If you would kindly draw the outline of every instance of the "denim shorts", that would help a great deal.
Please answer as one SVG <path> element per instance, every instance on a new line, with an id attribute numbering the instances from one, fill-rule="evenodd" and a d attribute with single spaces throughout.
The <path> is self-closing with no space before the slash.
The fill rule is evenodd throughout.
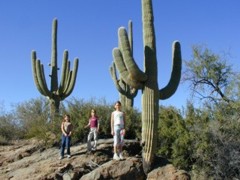
<path id="1" fill-rule="evenodd" d="M 123 127 L 123 125 L 114 125 L 114 146 L 119 145 L 123 145 L 124 143 L 124 134 L 122 133 Z"/>

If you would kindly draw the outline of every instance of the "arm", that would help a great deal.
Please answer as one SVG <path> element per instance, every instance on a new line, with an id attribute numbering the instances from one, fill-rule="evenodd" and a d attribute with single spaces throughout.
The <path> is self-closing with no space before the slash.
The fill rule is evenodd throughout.
<path id="1" fill-rule="evenodd" d="M 70 132 L 69 132 L 68 136 L 71 136 L 72 134 L 73 129 L 73 125 L 71 123 L 70 127 L 71 125 L 70 129 L 71 128 Z"/>
<path id="2" fill-rule="evenodd" d="M 125 116 L 126 118 L 124 111 L 123 114 L 123 127 L 122 131 L 125 136 L 125 121 L 126 123 Z"/>
<path id="3" fill-rule="evenodd" d="M 114 121 L 113 112 L 111 115 L 111 133 L 114 137 Z"/>
<path id="4" fill-rule="evenodd" d="M 89 122 L 84 128 L 86 128 L 90 126 L 90 119 Z"/>
<path id="5" fill-rule="evenodd" d="M 100 122 L 99 124 L 100 120 L 98 118 L 97 123 L 97 132 L 99 132 L 100 126 Z"/>
<path id="6" fill-rule="evenodd" d="M 62 134 L 65 136 L 67 136 L 67 135 L 64 129 L 64 122 L 62 122 L 61 127 Z"/>

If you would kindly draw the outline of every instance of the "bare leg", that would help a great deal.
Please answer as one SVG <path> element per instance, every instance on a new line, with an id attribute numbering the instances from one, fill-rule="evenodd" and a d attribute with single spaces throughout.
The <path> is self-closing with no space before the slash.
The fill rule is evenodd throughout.
<path id="1" fill-rule="evenodd" d="M 114 153 L 117 154 L 117 146 L 118 145 L 114 146 Z"/>

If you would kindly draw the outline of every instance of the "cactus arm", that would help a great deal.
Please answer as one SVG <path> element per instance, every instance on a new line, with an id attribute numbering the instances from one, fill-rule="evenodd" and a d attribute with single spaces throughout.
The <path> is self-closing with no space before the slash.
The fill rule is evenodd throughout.
<path id="1" fill-rule="evenodd" d="M 65 82 L 66 82 L 68 72 L 67 72 L 68 56 L 68 52 L 66 49 L 64 52 L 62 66 L 61 79 L 58 92 L 60 94 L 62 94 L 65 86 L 66 86 Z"/>
<path id="2" fill-rule="evenodd" d="M 130 76 L 130 78 L 136 80 L 134 81 L 145 82 L 147 79 L 147 77 L 144 72 L 141 71 L 135 62 L 133 58 L 132 53 L 131 47 L 129 42 L 127 32 L 125 28 L 121 27 L 120 27 L 118 31 L 119 38 L 120 44 L 120 48 L 122 53 L 123 59 Z"/>
<path id="3" fill-rule="evenodd" d="M 40 60 L 37 60 L 36 53 L 35 51 L 32 51 L 32 66 L 33 74 L 35 83 L 37 87 L 37 88 L 42 95 L 47 96 L 51 96 L 51 94 L 47 87 L 46 81 L 45 78 L 43 64 L 42 66 Z"/>
<path id="4" fill-rule="evenodd" d="M 68 84 L 67 82 L 68 85 L 66 91 L 60 96 L 64 99 L 69 96 L 72 92 L 74 88 L 76 81 L 77 76 L 78 68 L 79 61 L 77 57 L 74 61 L 74 64 L 72 72 L 71 70 L 70 73 L 68 80 Z"/>
<path id="5" fill-rule="evenodd" d="M 70 66 L 71 62 L 69 61 L 67 61 L 66 75 L 65 81 L 66 81 L 64 88 L 65 87 L 64 89 L 66 89 L 67 85 L 67 82 L 70 80 L 68 80 L 70 77 L 70 73 L 71 75 L 70 71 L 71 73 Z"/>
<path id="6" fill-rule="evenodd" d="M 129 45 L 131 50 L 131 54 L 133 58 L 133 34 L 132 21 L 129 21 L 128 26 L 128 31 L 129 31 L 128 35 Z"/>
<path id="7" fill-rule="evenodd" d="M 122 83 L 119 81 L 122 81 L 118 79 L 117 76 L 116 67 L 114 62 L 113 62 L 111 67 L 110 65 L 110 73 L 113 81 L 116 87 L 119 92 L 120 93 L 124 95 L 126 94 L 126 93 L 120 84 Z"/>
<path id="8" fill-rule="evenodd" d="M 70 61 L 67 61 L 66 70 L 65 69 L 66 76 L 64 82 L 63 93 L 66 92 L 69 85 L 70 80 L 71 76 L 70 63 Z"/>
<path id="9" fill-rule="evenodd" d="M 173 54 L 173 58 L 172 63 L 173 61 L 171 76 L 169 83 L 165 87 L 160 90 L 159 91 L 159 99 L 161 99 L 163 100 L 168 98 L 172 96 L 175 92 L 176 91 L 180 81 L 181 75 L 181 63 L 182 65 L 181 50 L 180 43 L 176 41 L 174 42 L 173 43 L 173 48 L 172 46 Z"/>
<path id="10" fill-rule="evenodd" d="M 44 70 L 43 66 L 40 62 L 40 60 L 37 60 L 36 65 L 36 70 L 38 81 L 43 93 L 43 95 L 50 97 L 51 97 L 51 92 L 48 90 L 45 78 Z"/>
<path id="11" fill-rule="evenodd" d="M 130 76 L 128 71 L 123 60 L 122 54 L 119 48 L 114 48 L 113 51 L 113 56 L 114 62 L 116 66 L 121 77 L 125 80 L 127 80 L 129 77 Z M 131 84 L 131 81 L 130 82 Z"/>
<path id="12" fill-rule="evenodd" d="M 125 65 L 125 63 L 122 56 L 120 47 L 121 47 L 120 37 L 119 39 L 118 37 L 118 45 L 119 49 L 117 50 L 115 55 L 117 55 L 115 59 L 115 56 L 114 59 L 119 66 L 121 66 L 120 69 L 122 68 L 125 73 L 126 73 L 126 77 L 124 78 L 129 78 L 130 83 L 129 83 L 128 85 L 120 75 L 124 73 L 119 73 L 119 79 L 117 76 L 117 70 L 114 60 L 110 67 L 110 73 L 116 88 L 120 94 L 120 99 L 122 103 L 124 108 L 134 107 L 133 106 L 134 97 L 137 95 L 138 89 L 130 86 L 129 84 L 135 84 L 134 86 L 140 88 L 143 86 L 143 85 L 131 77 Z M 132 21 L 129 21 L 128 26 L 129 34 L 128 32 L 128 37 L 127 41 L 129 42 L 130 57 L 133 57 L 133 44 Z M 136 85 L 136 82 L 139 84 L 140 85 Z M 118 56 L 117 54 L 118 52 Z"/>
<path id="13" fill-rule="evenodd" d="M 38 80 L 40 82 L 40 86 L 41 86 L 46 95 L 46 96 L 51 97 L 52 97 L 52 94 L 49 90 L 47 85 L 45 77 L 44 68 L 43 64 L 40 63 L 40 60 L 38 60 L 37 63 L 37 68 Z M 38 71 L 39 68 L 40 71 Z"/>
<path id="14" fill-rule="evenodd" d="M 36 67 L 37 58 L 36 57 L 36 52 L 34 51 L 32 51 L 32 70 L 35 84 L 40 93 L 45 96 L 46 95 L 40 85 L 38 79 Z"/>
<path id="15" fill-rule="evenodd" d="M 110 73 L 116 87 L 120 94 L 121 93 L 123 95 L 127 96 L 129 98 L 133 98 L 137 95 L 138 89 L 129 87 L 123 80 L 118 80 L 116 72 L 116 67 L 114 62 L 113 62 L 111 67 L 110 68 Z"/>
<path id="16" fill-rule="evenodd" d="M 62 94 L 60 95 L 64 98 L 66 98 L 62 95 L 65 94 L 66 96 L 66 92 L 67 92 L 70 85 L 71 80 L 72 76 L 72 71 L 69 71 L 68 76 L 68 78 L 66 80 L 64 90 Z"/>
<path id="17" fill-rule="evenodd" d="M 123 60 L 122 54 L 120 50 L 118 48 L 114 48 L 113 51 L 113 56 L 115 64 L 117 68 L 122 79 L 130 86 L 138 89 L 142 89 L 143 87 L 143 83 L 139 82 L 132 78 L 132 77 L 129 73 L 128 69 L 127 69 Z"/>

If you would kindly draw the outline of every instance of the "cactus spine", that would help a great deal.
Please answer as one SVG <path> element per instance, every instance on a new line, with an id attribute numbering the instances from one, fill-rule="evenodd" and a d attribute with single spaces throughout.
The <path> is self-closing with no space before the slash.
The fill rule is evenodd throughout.
<path id="1" fill-rule="evenodd" d="M 74 62 L 73 70 L 70 70 L 70 62 L 68 59 L 68 52 L 66 49 L 64 52 L 62 66 L 61 79 L 59 87 L 58 84 L 58 68 L 59 70 L 57 63 L 57 19 L 54 19 L 52 25 L 52 44 L 51 65 L 50 63 L 51 71 L 51 75 L 49 75 L 51 79 L 50 86 L 50 90 L 48 89 L 45 77 L 44 68 L 43 64 L 41 64 L 41 60 L 37 59 L 36 51 L 32 51 L 32 68 L 34 79 L 35 84 L 37 88 L 42 95 L 47 97 L 50 101 L 51 107 L 51 115 L 54 115 L 60 112 L 59 111 L 60 102 L 70 95 L 75 85 L 77 75 L 78 67 L 78 58 L 75 59 Z"/>
<path id="2" fill-rule="evenodd" d="M 118 36 L 120 43 L 119 47 L 113 49 L 113 53 L 114 61 L 122 79 L 129 85 L 134 88 L 142 89 L 142 141 L 143 149 L 142 153 L 144 173 L 148 173 L 151 169 L 154 162 L 154 155 L 156 151 L 157 134 L 157 130 L 159 117 L 158 113 L 159 109 L 159 99 L 166 99 L 174 94 L 179 84 L 181 75 L 181 63 L 182 65 L 180 42 L 175 41 L 172 48 L 173 50 L 172 54 L 173 58 L 173 62 L 172 71 L 169 83 L 163 88 L 159 90 L 158 83 L 158 72 L 156 52 L 156 47 L 153 17 L 152 0 L 142 0 L 142 16 L 143 28 L 144 50 L 144 71 L 141 71 L 135 62 L 133 57 L 132 57 L 130 44 L 128 40 L 128 36 L 124 27 L 120 27 L 118 31 Z"/>
<path id="3" fill-rule="evenodd" d="M 138 90 L 138 89 L 130 87 L 129 85 L 125 83 L 123 79 L 122 80 L 121 75 L 118 80 L 117 76 L 116 67 L 114 61 L 110 67 L 110 72 L 113 80 L 116 87 L 119 92 L 120 96 L 120 100 L 124 108 L 132 108 L 134 103 L 134 98 L 136 97 Z M 129 35 L 128 37 L 130 45 L 131 53 L 133 56 L 133 43 L 132 26 L 132 21 L 129 21 L 128 26 L 129 31 Z"/>

